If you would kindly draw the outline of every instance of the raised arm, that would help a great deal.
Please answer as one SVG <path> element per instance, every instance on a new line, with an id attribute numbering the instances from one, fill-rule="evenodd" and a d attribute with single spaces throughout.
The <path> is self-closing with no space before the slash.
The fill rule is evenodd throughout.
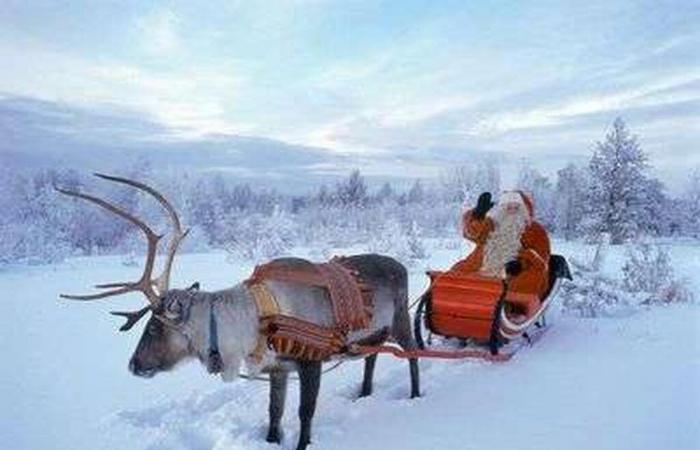
<path id="1" fill-rule="evenodd" d="M 491 231 L 495 228 L 491 219 L 485 216 L 494 204 L 491 200 L 491 194 L 487 192 L 483 192 L 479 197 L 476 207 L 468 210 L 463 214 L 462 221 L 462 229 L 464 237 L 476 243 L 483 242 Z"/>

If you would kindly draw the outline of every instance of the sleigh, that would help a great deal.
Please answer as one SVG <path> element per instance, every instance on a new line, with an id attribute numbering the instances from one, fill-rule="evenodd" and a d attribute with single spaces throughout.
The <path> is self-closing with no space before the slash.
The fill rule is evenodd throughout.
<path id="1" fill-rule="evenodd" d="M 480 357 L 498 360 L 508 359 L 525 342 L 531 342 L 539 338 L 546 328 L 545 313 L 556 296 L 560 283 L 564 279 L 571 279 L 569 268 L 565 258 L 559 255 L 551 255 L 549 262 L 548 286 L 543 296 L 509 290 L 508 281 L 474 274 L 461 274 L 451 271 L 444 272 L 432 271 L 427 273 L 430 278 L 430 285 L 419 301 L 414 320 L 414 330 L 417 343 L 420 349 L 441 354 L 452 351 L 454 357 Z M 444 350 L 455 337 L 461 349 Z M 443 345 L 438 347 L 433 341 L 435 336 L 440 337 Z M 423 336 L 427 330 L 427 341 Z"/>

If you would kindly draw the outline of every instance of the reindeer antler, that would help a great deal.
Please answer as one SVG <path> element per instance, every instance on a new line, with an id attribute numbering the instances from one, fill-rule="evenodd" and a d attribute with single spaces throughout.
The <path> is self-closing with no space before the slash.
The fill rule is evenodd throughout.
<path id="1" fill-rule="evenodd" d="M 108 180 L 132 186 L 151 194 L 164 208 L 167 212 L 173 228 L 173 236 L 168 245 L 167 250 L 167 256 L 164 264 L 162 273 L 156 278 L 153 281 L 160 293 L 165 292 L 169 286 L 169 279 L 174 257 L 182 241 L 190 231 L 189 228 L 183 231 L 179 217 L 175 209 L 169 201 L 160 193 L 151 187 L 140 182 L 124 178 L 98 173 L 94 173 L 95 176 Z"/>
<path id="2" fill-rule="evenodd" d="M 118 331 L 127 331 L 131 329 L 146 313 L 152 309 L 150 305 L 137 311 L 129 312 L 113 311 L 109 313 L 116 316 L 124 317 L 127 319 L 125 324 L 120 327 Z"/>
<path id="3" fill-rule="evenodd" d="M 148 245 L 144 271 L 138 281 L 101 284 L 94 286 L 99 289 L 111 289 L 105 292 L 87 295 L 60 295 L 64 299 L 89 301 L 136 291 L 142 292 L 149 302 L 150 306 L 134 313 L 116 313 L 127 318 L 127 322 L 121 329 L 129 329 L 150 309 L 157 307 L 160 301 L 160 296 L 167 291 L 169 284 L 169 277 L 175 255 L 181 242 L 190 230 L 183 231 L 176 211 L 163 195 L 148 185 L 129 179 L 96 173 L 94 175 L 107 180 L 132 186 L 153 196 L 166 210 L 170 218 L 174 231 L 174 235 L 169 244 L 163 271 L 156 279 L 152 278 L 158 243 L 162 236 L 157 234 L 140 219 L 118 207 L 106 201 L 94 196 L 57 187 L 53 187 L 62 194 L 86 200 L 97 205 L 137 226 L 144 233 Z"/>

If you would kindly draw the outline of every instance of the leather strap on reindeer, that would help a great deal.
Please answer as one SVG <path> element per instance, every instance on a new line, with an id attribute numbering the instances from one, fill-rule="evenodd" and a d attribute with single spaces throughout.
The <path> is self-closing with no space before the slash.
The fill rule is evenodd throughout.
<path id="1" fill-rule="evenodd" d="M 250 292 L 255 302 L 258 313 L 259 320 L 262 322 L 268 318 L 279 315 L 280 311 L 280 307 L 272 293 L 267 289 L 265 285 L 261 283 L 257 283 L 248 286 Z M 268 347 L 267 342 L 267 335 L 263 331 L 262 326 L 255 349 L 249 356 L 255 363 L 259 363 L 262 359 L 265 352 Z"/>
<path id="2" fill-rule="evenodd" d="M 294 358 L 309 360 L 323 360 L 341 351 L 345 347 L 346 337 L 349 332 L 368 327 L 371 320 L 371 290 L 369 286 L 358 279 L 358 272 L 343 264 L 343 258 L 334 258 L 329 263 L 313 264 L 301 260 L 296 264 L 275 261 L 257 267 L 252 275 L 246 282 L 255 300 L 261 322 L 261 338 L 251 357 L 260 362 L 265 351 L 265 345 L 282 355 Z M 307 321 L 281 314 L 279 307 L 271 292 L 265 287 L 263 280 L 284 281 L 322 287 L 328 290 L 334 317 L 334 327 L 324 327 Z"/>
<path id="3" fill-rule="evenodd" d="M 359 280 L 357 271 L 346 265 L 345 258 L 335 256 L 329 263 L 312 264 L 301 260 L 295 264 L 277 261 L 257 266 L 251 276 L 246 282 L 249 287 L 260 284 L 263 280 L 270 280 L 285 281 L 321 287 L 327 289 L 331 300 L 331 304 L 334 317 L 335 327 L 344 333 L 367 327 L 371 320 L 372 307 L 371 303 L 371 287 Z"/>
<path id="4" fill-rule="evenodd" d="M 333 328 L 320 326 L 310 322 L 286 315 L 276 315 L 261 320 L 261 334 L 267 337 L 267 345 L 277 353 L 286 357 L 305 360 L 320 361 L 328 359 L 331 355 L 340 353 L 345 346 L 345 335 Z"/>

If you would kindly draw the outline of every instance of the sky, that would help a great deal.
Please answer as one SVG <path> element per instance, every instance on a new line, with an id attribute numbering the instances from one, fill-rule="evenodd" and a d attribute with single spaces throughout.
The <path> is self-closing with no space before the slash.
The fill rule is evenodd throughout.
<path id="1" fill-rule="evenodd" d="M 24 99 L 47 120 L 42 129 L 56 127 L 54 115 L 40 105 L 58 105 L 100 118 L 100 129 L 110 128 L 104 117 L 126 118 L 149 126 L 110 129 L 108 139 L 169 140 L 196 145 L 219 136 L 245 136 L 316 148 L 360 166 L 371 173 L 417 177 L 434 175 L 446 164 L 441 155 L 458 155 L 462 164 L 485 155 L 506 163 L 526 160 L 548 172 L 570 161 L 585 163 L 595 142 L 602 139 L 617 115 L 624 118 L 662 177 L 672 184 L 700 164 L 700 4 L 696 1 L 409 1 L 315 0 L 171 2 L 153 1 L 0 1 L 0 102 Z M 55 132 L 80 134 L 86 126 L 65 120 Z"/>

